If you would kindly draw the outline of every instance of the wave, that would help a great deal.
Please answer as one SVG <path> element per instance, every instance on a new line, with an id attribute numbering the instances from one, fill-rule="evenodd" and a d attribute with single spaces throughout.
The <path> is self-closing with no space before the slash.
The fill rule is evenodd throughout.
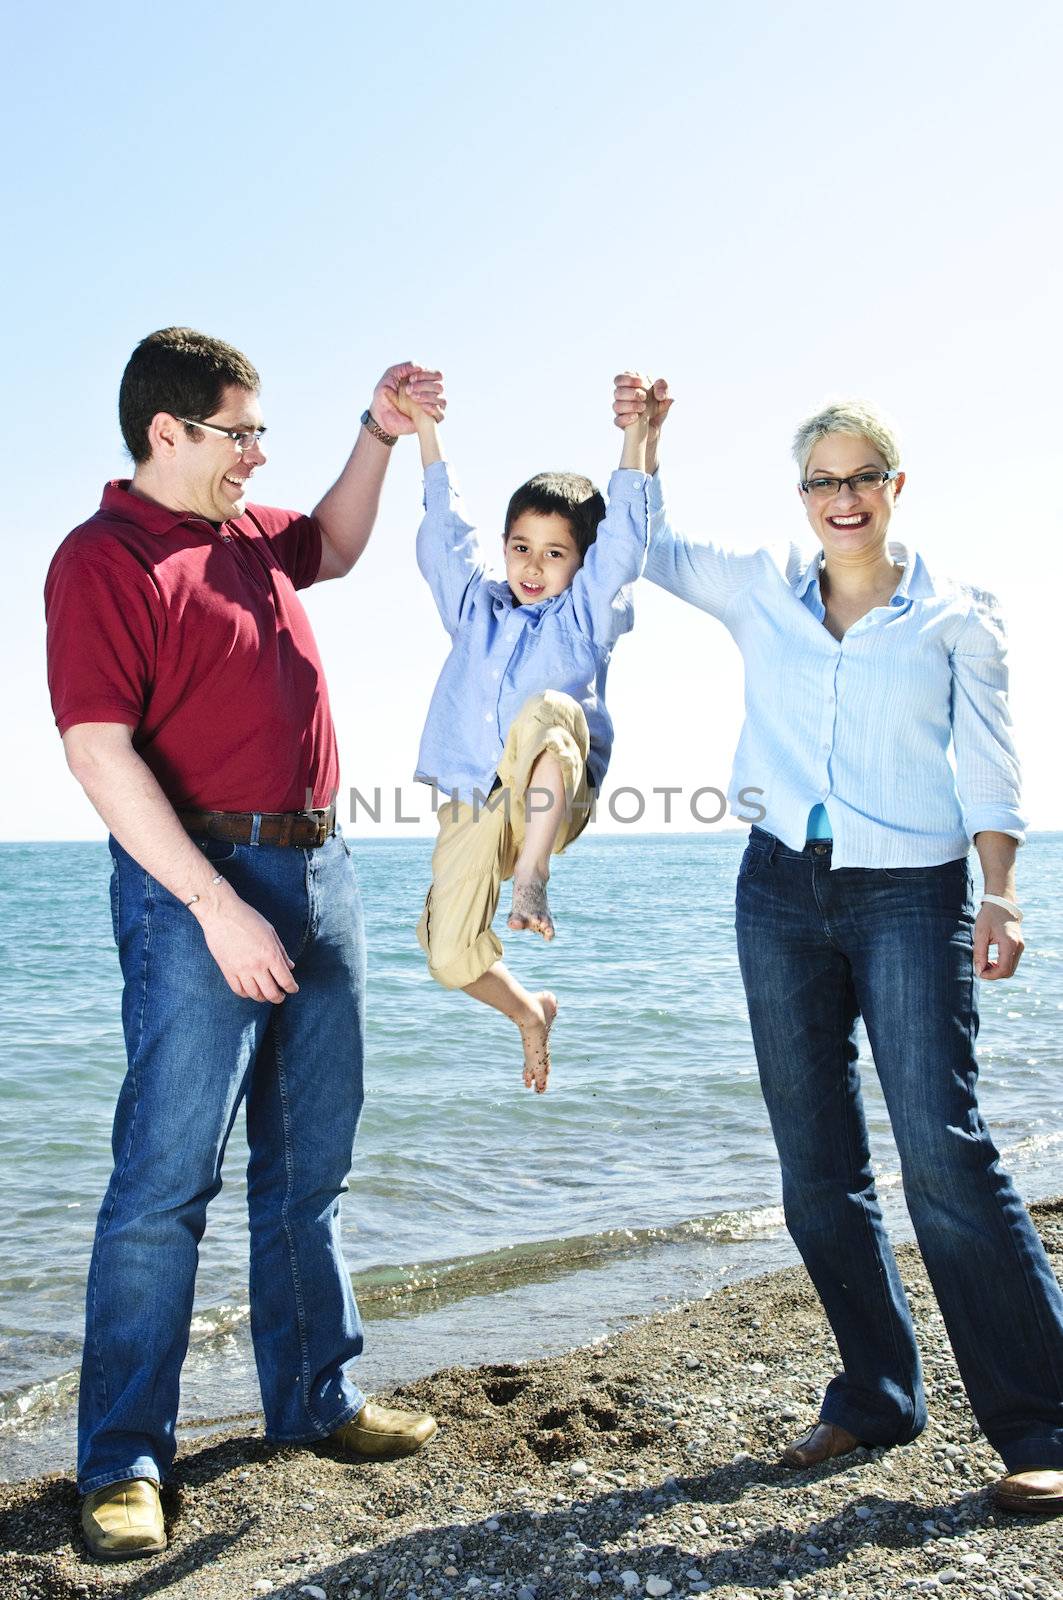
<path id="1" fill-rule="evenodd" d="M 403 1265 L 377 1265 L 352 1274 L 352 1283 L 366 1322 L 394 1316 L 414 1317 L 463 1299 L 494 1294 L 528 1283 L 547 1282 L 571 1273 L 603 1267 L 619 1257 L 668 1246 L 702 1244 L 722 1246 L 745 1243 L 775 1235 L 784 1223 L 780 1206 L 731 1211 L 643 1228 L 610 1228 L 599 1233 L 511 1245 L 477 1254 Z M 74 1368 L 43 1380 L 25 1383 L 0 1393 L 0 1433 L 29 1431 L 76 1403 L 79 1372 Z M 189 1358 L 213 1358 L 219 1345 L 233 1338 L 250 1317 L 247 1303 L 229 1303 L 197 1312 L 191 1324 Z"/>

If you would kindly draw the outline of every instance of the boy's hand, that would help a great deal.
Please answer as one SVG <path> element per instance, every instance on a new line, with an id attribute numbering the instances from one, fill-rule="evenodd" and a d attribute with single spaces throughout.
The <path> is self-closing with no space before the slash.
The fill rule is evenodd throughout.
<path id="1" fill-rule="evenodd" d="M 643 374 L 627 371 L 616 375 L 614 393 L 614 421 L 616 426 L 626 429 L 643 417 L 651 433 L 659 433 L 674 399 L 669 395 L 667 380 L 661 378 L 653 380 Z"/>
<path id="2" fill-rule="evenodd" d="M 407 361 L 390 367 L 377 383 L 370 408 L 373 416 L 382 429 L 397 436 L 415 433 L 418 416 L 423 414 L 441 422 L 446 406 L 442 373 Z"/>

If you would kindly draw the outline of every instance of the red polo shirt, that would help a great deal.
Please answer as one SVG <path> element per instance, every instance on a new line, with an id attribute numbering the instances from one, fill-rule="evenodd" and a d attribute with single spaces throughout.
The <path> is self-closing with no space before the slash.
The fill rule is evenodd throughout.
<path id="1" fill-rule="evenodd" d="M 65 539 L 52 561 L 45 585 L 49 685 L 58 731 L 86 722 L 120 722 L 135 729 L 133 743 L 174 806 L 231 811 L 295 811 L 305 808 L 309 789 L 314 807 L 327 806 L 338 786 L 338 758 L 324 675 L 308 618 L 295 591 L 314 582 L 321 560 L 321 533 L 312 517 L 256 505 L 220 528 L 130 493 L 127 481 L 106 486 L 99 511 Z"/>

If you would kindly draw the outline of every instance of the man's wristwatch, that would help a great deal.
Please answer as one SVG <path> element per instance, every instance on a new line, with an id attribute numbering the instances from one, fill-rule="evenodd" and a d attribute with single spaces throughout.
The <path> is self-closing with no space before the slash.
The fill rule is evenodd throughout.
<path id="1" fill-rule="evenodd" d="M 399 436 L 390 434 L 383 429 L 372 415 L 370 410 L 366 408 L 360 419 L 362 425 L 376 439 L 390 448 L 396 444 Z"/>

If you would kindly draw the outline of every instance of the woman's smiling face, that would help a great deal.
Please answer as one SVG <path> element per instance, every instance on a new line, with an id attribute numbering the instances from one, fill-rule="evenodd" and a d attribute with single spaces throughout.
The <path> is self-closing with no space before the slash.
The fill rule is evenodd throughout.
<path id="1" fill-rule="evenodd" d="M 808 521 L 828 554 L 857 554 L 883 548 L 895 500 L 904 483 L 904 473 L 899 473 L 896 478 L 884 484 L 857 486 L 842 482 L 836 493 L 825 495 L 800 489 Z M 819 440 L 810 455 L 804 474 L 806 484 L 818 478 L 845 479 L 864 473 L 886 472 L 888 468 L 883 456 L 862 434 L 831 433 Z"/>

